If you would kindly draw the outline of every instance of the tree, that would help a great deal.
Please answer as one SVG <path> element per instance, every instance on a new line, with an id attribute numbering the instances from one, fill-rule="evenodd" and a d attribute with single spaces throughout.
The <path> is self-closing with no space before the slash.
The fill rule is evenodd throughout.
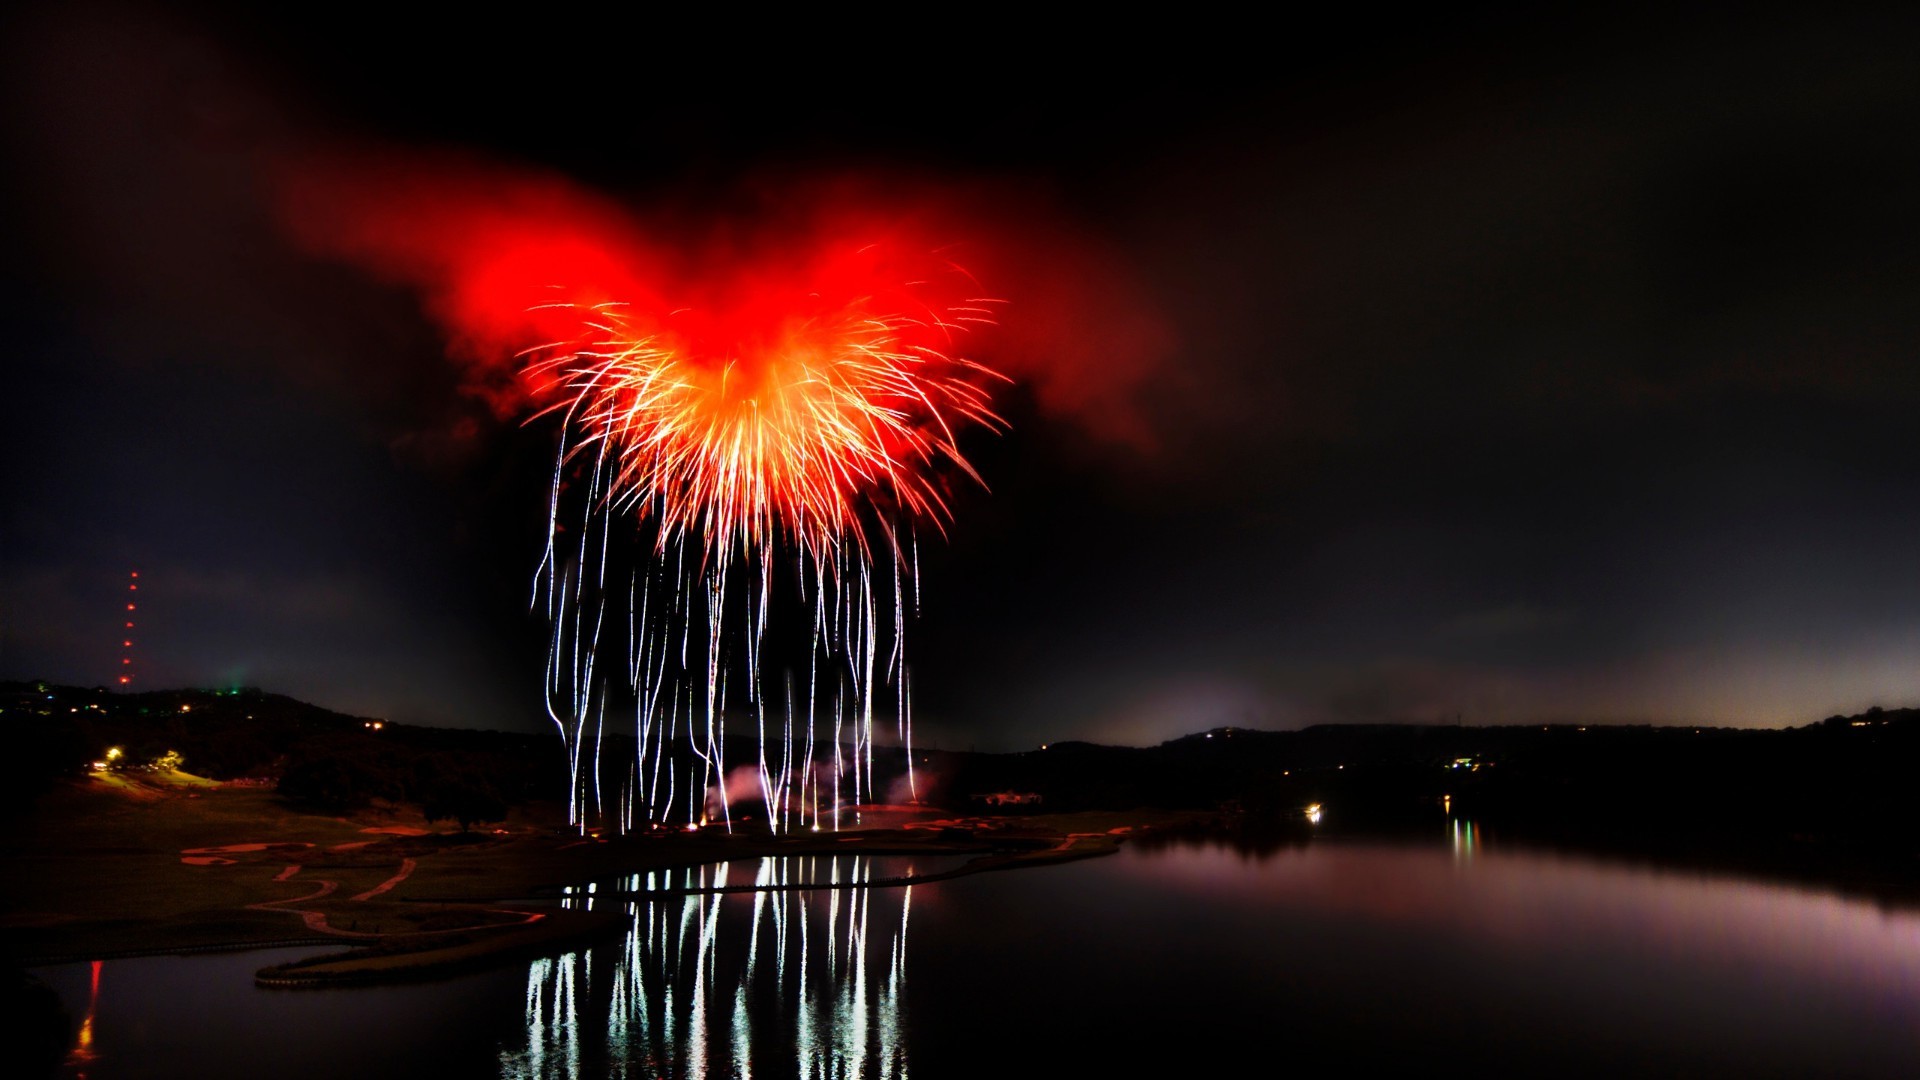
<path id="1" fill-rule="evenodd" d="M 439 756 L 431 756 L 423 759 L 416 770 L 414 792 L 428 821 L 449 819 L 457 821 L 462 832 L 469 832 L 473 824 L 501 820 L 507 815 L 507 804 L 494 785 L 473 762 Z"/>
<path id="2" fill-rule="evenodd" d="M 405 794 L 400 772 L 388 758 L 388 750 L 347 736 L 309 740 L 294 748 L 277 790 L 289 799 L 309 804 L 331 813 L 342 813 L 367 806 L 375 798 L 398 800 Z"/>

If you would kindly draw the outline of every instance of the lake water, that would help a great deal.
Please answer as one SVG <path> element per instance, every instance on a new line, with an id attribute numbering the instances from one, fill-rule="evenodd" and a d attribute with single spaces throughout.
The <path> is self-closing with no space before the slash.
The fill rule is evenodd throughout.
<path id="1" fill-rule="evenodd" d="M 1752 880 L 1675 873 L 1486 845 L 1462 822 L 1430 843 L 1317 842 L 1253 857 L 1222 846 L 1130 847 L 1110 858 L 898 888 L 662 896 L 650 900 L 583 891 L 572 903 L 621 906 L 635 915 L 627 936 L 567 956 L 430 984 L 323 991 L 256 990 L 253 970 L 312 950 L 122 960 L 39 970 L 85 1030 L 67 1075 L 130 1076 L 760 1076 L 764 1077 L 1199 1076 L 1243 1067 L 1282 1074 L 1311 1064 L 1447 1075 L 1478 1069 L 1504 1075 L 1920 1076 L 1920 914 Z M 856 885 L 889 864 L 843 856 L 705 868 L 666 886 L 794 882 Z"/>

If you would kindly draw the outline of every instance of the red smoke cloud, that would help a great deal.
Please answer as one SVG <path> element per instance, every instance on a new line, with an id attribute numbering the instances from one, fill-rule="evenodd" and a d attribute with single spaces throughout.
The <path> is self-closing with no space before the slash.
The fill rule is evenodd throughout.
<path id="1" fill-rule="evenodd" d="M 505 417 L 526 408 L 518 355 L 578 332 L 578 308 L 608 301 L 658 321 L 695 351 L 723 363 L 768 344 L 799 302 L 832 305 L 891 280 L 903 303 L 926 303 L 926 290 L 937 289 L 948 304 L 988 298 L 994 329 L 968 336 L 957 350 L 1028 386 L 1042 409 L 1074 420 L 1100 439 L 1148 447 L 1155 435 L 1137 396 L 1171 350 L 1171 337 L 1149 298 L 1121 265 L 1018 198 L 873 177 L 761 186 L 740 199 L 749 209 L 635 213 L 562 179 L 455 155 L 333 150 L 285 158 L 274 171 L 280 217 L 302 249 L 361 266 L 384 279 L 417 289 L 448 337 L 450 355 L 466 365 L 470 386 Z"/>
<path id="2" fill-rule="evenodd" d="M 567 299 L 588 304 L 617 298 L 644 305 L 658 300 L 647 284 L 663 276 L 657 257 L 618 208 L 557 179 L 509 171 L 469 158 L 330 153 L 304 155 L 282 162 L 275 177 L 281 219 L 306 251 L 352 262 L 386 280 L 419 289 L 429 311 L 447 334 L 450 354 L 470 367 L 471 385 L 505 415 L 522 405 L 513 377 L 513 356 L 541 341 L 539 312 L 564 287 Z"/>
<path id="3" fill-rule="evenodd" d="M 1056 225 L 1030 218 L 1022 241 L 997 246 L 1002 259 L 985 268 L 1010 298 L 1004 329 L 1002 370 L 1029 385 L 1039 406 L 1050 415 L 1071 420 L 1096 440 L 1150 453 L 1160 448 L 1167 410 L 1147 397 L 1170 386 L 1168 367 L 1178 345 L 1170 323 L 1119 253 Z"/>

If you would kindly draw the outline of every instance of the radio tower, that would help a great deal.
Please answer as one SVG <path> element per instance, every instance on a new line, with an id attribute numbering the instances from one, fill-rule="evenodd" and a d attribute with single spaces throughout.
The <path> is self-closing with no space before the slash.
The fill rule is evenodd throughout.
<path id="1" fill-rule="evenodd" d="M 139 575 L 138 571 L 131 571 L 130 576 L 126 609 L 126 618 L 123 639 L 118 684 L 124 687 L 130 684 L 134 675 L 132 664 L 133 633 L 135 627 L 136 597 Z"/>

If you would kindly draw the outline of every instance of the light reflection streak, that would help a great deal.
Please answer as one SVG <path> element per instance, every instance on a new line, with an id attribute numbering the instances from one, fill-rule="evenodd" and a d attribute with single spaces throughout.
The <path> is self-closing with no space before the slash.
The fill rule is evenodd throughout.
<path id="1" fill-rule="evenodd" d="M 1461 862 L 1470 861 L 1474 858 L 1477 838 L 1474 822 L 1454 819 L 1450 821 L 1452 852 L 1455 861 Z"/>
<path id="2" fill-rule="evenodd" d="M 510 1078 L 780 1076 L 842 1080 L 902 1080 L 910 1074 L 905 1022 L 906 954 L 912 887 L 874 887 L 871 858 L 832 857 L 824 868 L 812 857 L 762 859 L 752 870 L 752 894 L 715 892 L 728 884 L 727 864 L 628 877 L 607 890 L 569 889 L 562 902 L 569 907 L 626 902 L 632 920 L 620 944 L 530 964 L 526 992 L 524 1045 L 502 1052 L 502 1075 Z"/>
<path id="3" fill-rule="evenodd" d="M 91 964 L 87 1010 L 66 1060 L 68 1066 L 82 1069 L 93 1061 L 97 1055 L 93 1047 L 94 1035 L 94 1023 L 98 1005 L 100 983 L 103 961 L 93 960 Z M 85 1071 L 76 1074 L 84 1080 Z"/>

